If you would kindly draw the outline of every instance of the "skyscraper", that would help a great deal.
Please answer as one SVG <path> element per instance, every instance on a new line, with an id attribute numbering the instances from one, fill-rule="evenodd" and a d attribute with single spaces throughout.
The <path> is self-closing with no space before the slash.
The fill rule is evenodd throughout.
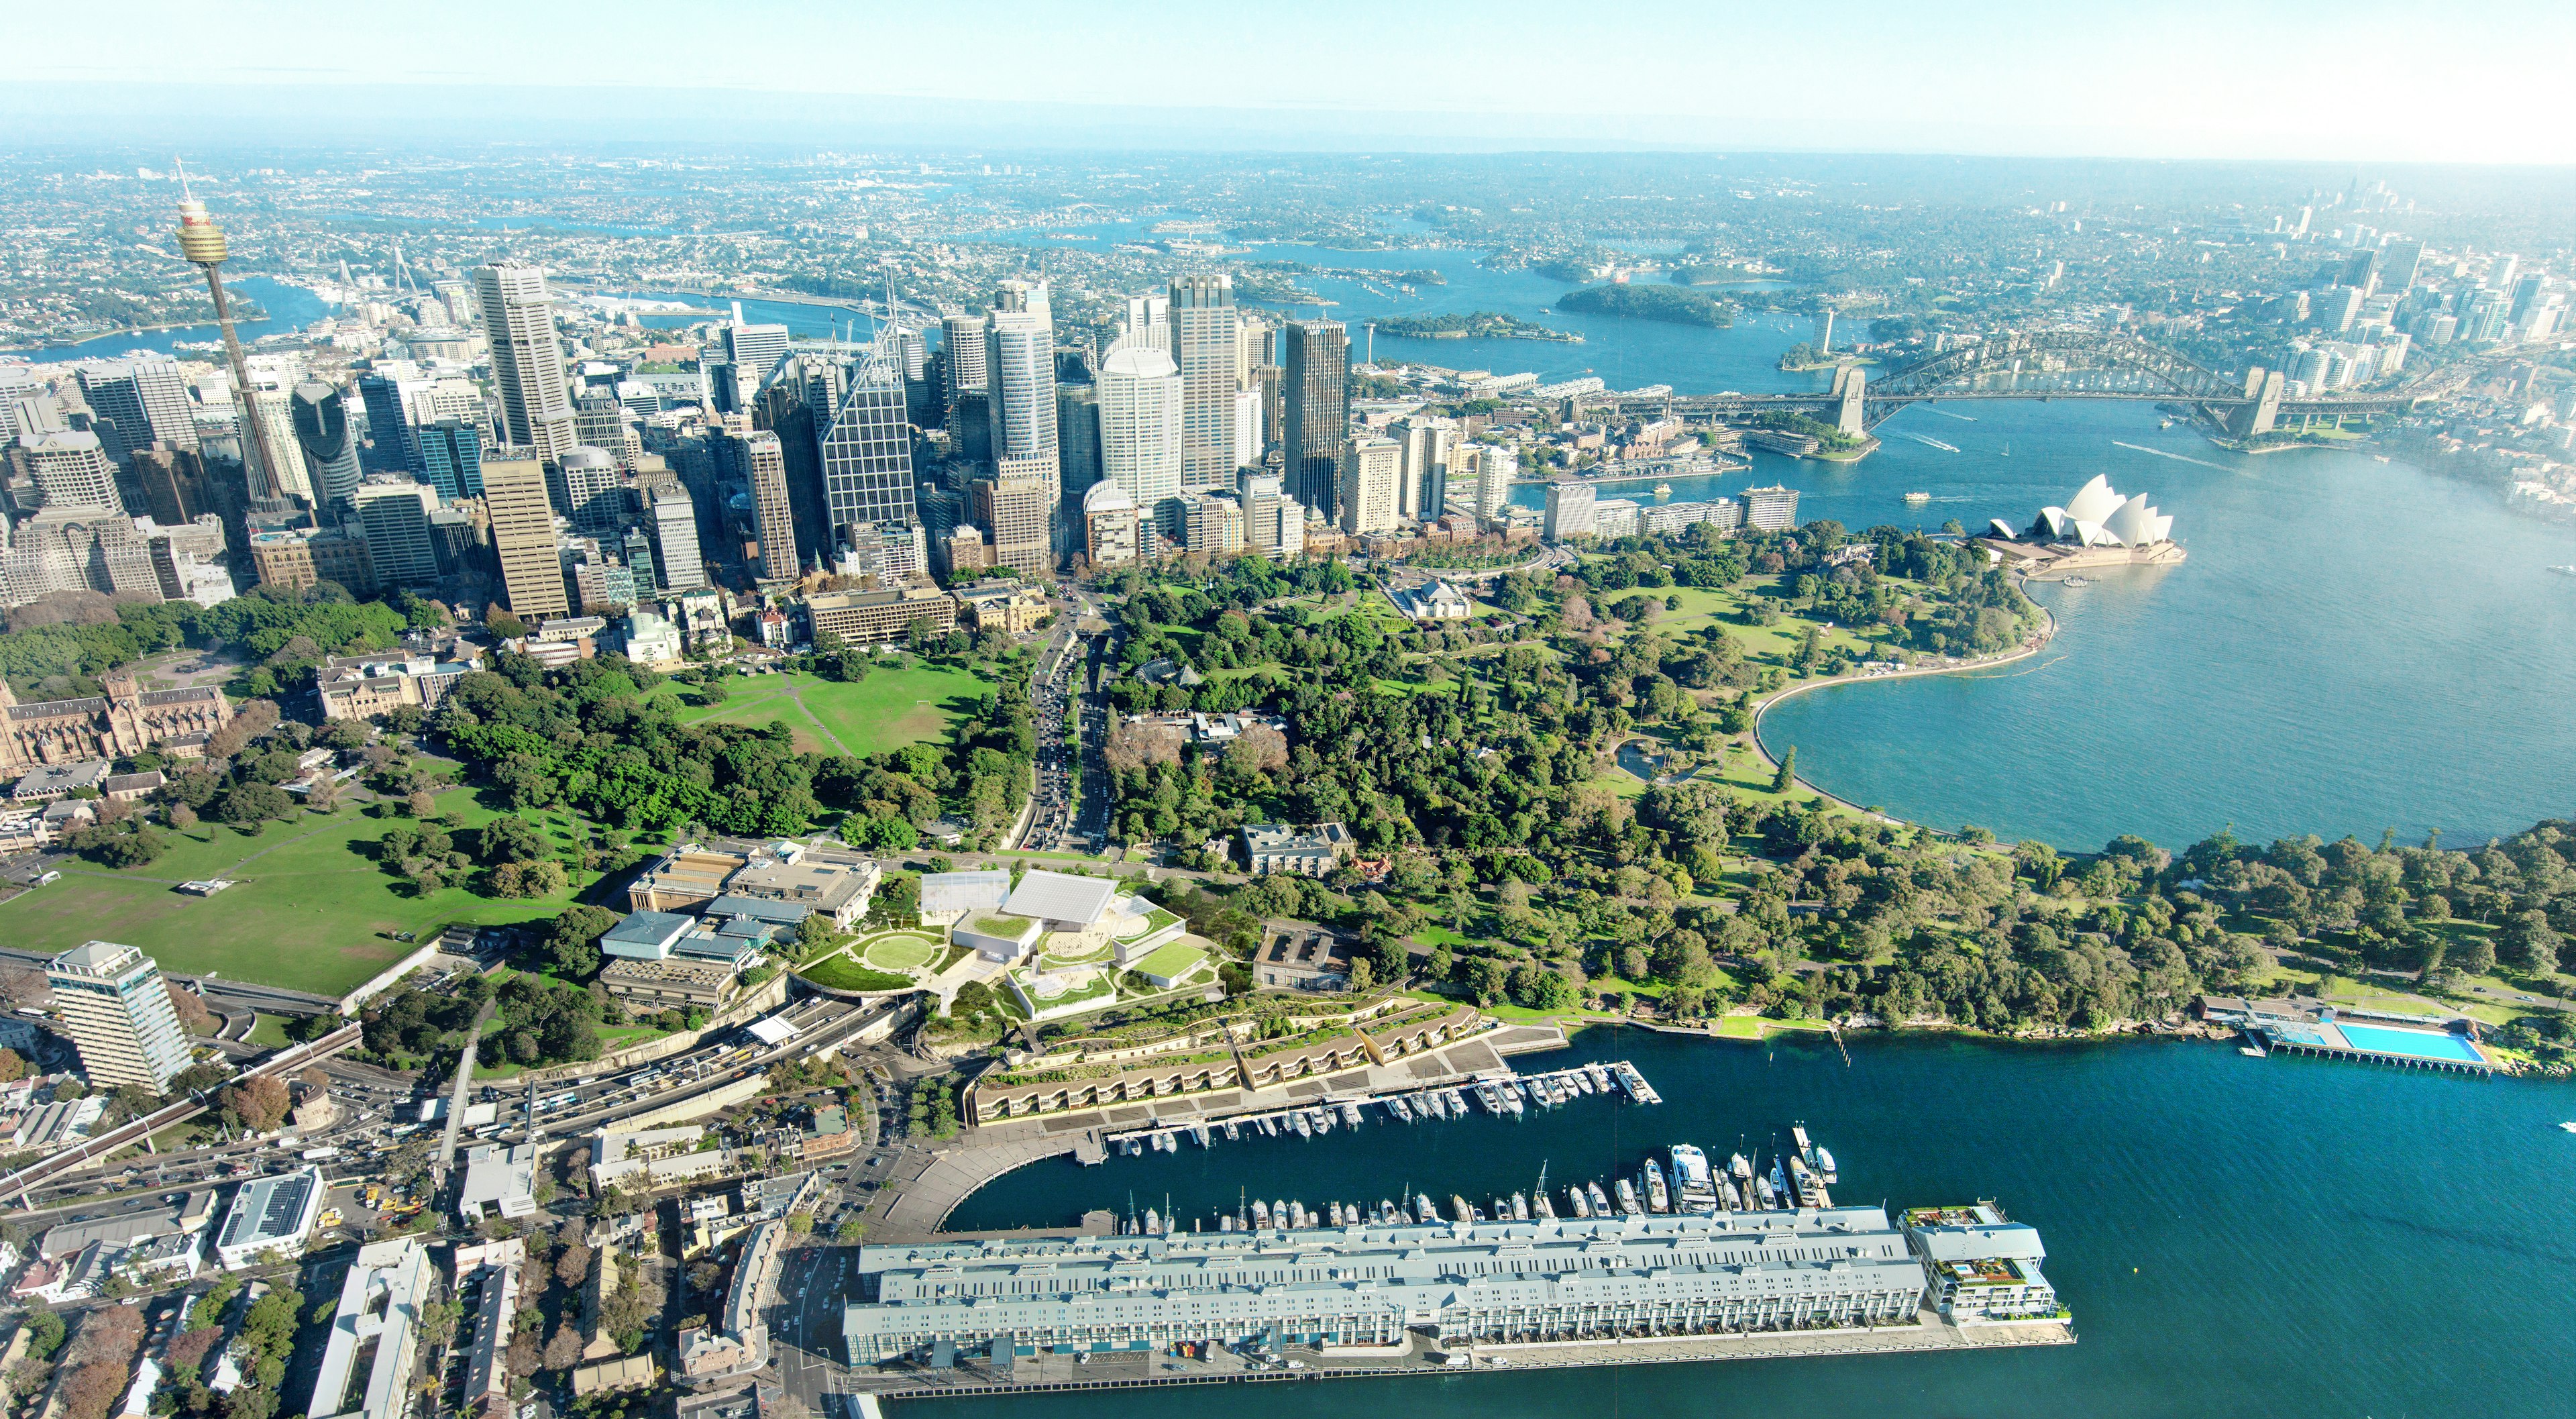
<path id="1" fill-rule="evenodd" d="M 1284 474 L 1287 491 L 1305 506 L 1321 510 L 1327 518 L 1337 518 L 1339 459 L 1348 434 L 1348 335 L 1342 323 L 1319 320 L 1289 323 L 1283 330 L 1283 424 Z"/>
<path id="2" fill-rule="evenodd" d="M 2414 284 L 2421 262 L 2423 245 L 2420 241 L 2401 240 L 2390 242 L 2383 250 L 2381 289 L 2403 294 Z"/>
<path id="3" fill-rule="evenodd" d="M 898 342 L 881 335 L 850 375 L 847 388 L 820 439 L 820 459 L 830 539 L 835 550 L 848 545 L 854 528 L 860 524 L 909 526 L 916 522 L 911 436 Z"/>
<path id="4" fill-rule="evenodd" d="M 362 529 L 378 584 L 387 587 L 429 587 L 438 582 L 439 568 L 428 516 L 437 504 L 434 488 L 401 475 L 380 475 L 359 484 L 354 491 L 354 522 Z"/>
<path id="5" fill-rule="evenodd" d="M 1174 361 L 1183 379 L 1183 488 L 1193 491 L 1232 490 L 1237 466 L 1234 432 L 1238 340 L 1237 314 L 1229 275 L 1182 276 L 1171 283 L 1169 300 Z"/>
<path id="6" fill-rule="evenodd" d="M 190 1052 L 166 984 L 155 962 L 133 946 L 93 940 L 53 958 L 46 974 L 54 1002 L 78 1050 L 83 1072 L 93 1090 L 106 1090 L 133 1083 L 160 1095 L 190 1064 Z"/>
<path id="7" fill-rule="evenodd" d="M 1149 344 L 1131 344 L 1123 338 L 1103 361 L 1098 377 L 1102 477 L 1119 485 L 1146 518 L 1154 518 L 1165 501 L 1178 497 L 1184 488 L 1183 461 L 1185 381 L 1171 356 Z"/>
<path id="8" fill-rule="evenodd" d="M 778 436 L 767 431 L 755 431 L 732 442 L 732 456 L 739 460 L 740 472 L 750 488 L 760 547 L 760 579 L 776 583 L 794 580 L 800 572 L 784 454 Z"/>
<path id="9" fill-rule="evenodd" d="M 115 469 L 96 434 L 85 431 L 58 429 L 26 433 L 17 440 L 16 459 L 42 494 L 46 507 L 100 509 L 118 513 L 126 511 L 115 486 Z"/>
<path id="10" fill-rule="evenodd" d="M 1511 444 L 1486 444 L 1478 447 L 1478 478 L 1476 486 L 1476 512 L 1481 521 L 1490 525 L 1503 521 L 1512 486 L 1518 476 L 1518 447 Z"/>
<path id="11" fill-rule="evenodd" d="M 175 449 L 196 449 L 198 444 L 193 411 L 180 365 L 166 355 L 147 353 L 120 360 L 85 363 L 76 368 L 77 380 L 93 412 L 115 423 L 125 446 L 132 450 L 158 441 Z"/>
<path id="12" fill-rule="evenodd" d="M 996 565 L 1038 572 L 1053 562 L 1055 551 L 1055 515 L 1061 495 L 1053 332 L 1044 283 L 1029 286 L 1005 282 L 986 332 L 986 390 L 994 481 L 1004 491 L 996 504 L 1008 512 L 983 518 L 993 533 Z M 1038 508 L 1033 519 L 1025 510 Z"/>
<path id="13" fill-rule="evenodd" d="M 953 432 L 956 425 L 959 400 L 964 393 L 985 391 L 987 381 L 984 320 L 980 316 L 949 315 L 942 320 L 942 362 L 944 378 L 943 401 L 949 425 Z"/>
<path id="14" fill-rule="evenodd" d="M 787 353 L 789 338 L 788 327 L 780 324 L 748 324 L 742 320 L 740 302 L 734 302 L 733 319 L 722 330 L 723 347 L 739 378 L 751 393 L 766 385 L 776 374 Z"/>
<path id="15" fill-rule="evenodd" d="M 542 460 L 557 460 L 578 444 L 572 409 L 543 273 L 538 267 L 512 259 L 476 268 L 477 291 L 486 327 L 493 373 L 503 407 L 503 431 L 510 445 L 534 449 Z"/>
<path id="16" fill-rule="evenodd" d="M 1393 440 L 1377 437 L 1347 439 L 1341 461 L 1340 526 L 1353 537 L 1394 530 L 1398 524 L 1398 488 L 1403 476 L 1402 447 Z"/>
<path id="17" fill-rule="evenodd" d="M 1100 393 L 1094 372 L 1093 382 L 1058 384 L 1058 430 L 1060 475 L 1066 500 L 1075 502 L 1103 475 Z"/>
<path id="18" fill-rule="evenodd" d="M 413 431 L 419 474 L 437 490 L 442 501 L 481 497 L 484 489 L 481 474 L 482 437 L 478 425 L 447 418 Z"/>
<path id="19" fill-rule="evenodd" d="M 707 584 L 696 528 L 695 513 L 690 496 L 677 479 L 666 474 L 650 476 L 639 490 L 646 507 L 645 529 L 651 539 L 657 571 L 663 589 L 673 591 L 691 590 Z"/>
<path id="20" fill-rule="evenodd" d="M 290 395 L 290 421 L 318 501 L 335 518 L 353 511 L 362 471 L 342 392 L 334 385 L 317 381 L 300 381 Z"/>
<path id="21" fill-rule="evenodd" d="M 565 453 L 559 465 L 566 497 L 562 510 L 582 534 L 605 541 L 613 539 L 622 529 L 628 511 L 621 474 L 614 459 L 604 450 L 579 445 Z"/>
<path id="22" fill-rule="evenodd" d="M 367 441 L 362 450 L 362 463 L 369 472 L 421 472 L 421 466 L 406 384 L 423 388 L 419 381 L 404 381 L 382 373 L 369 373 L 358 376 L 357 387 L 367 418 Z"/>
<path id="23" fill-rule="evenodd" d="M 534 447 L 497 447 L 484 452 L 481 469 L 491 541 L 503 574 L 508 609 L 528 623 L 571 614 L 557 549 L 553 509 L 549 498 L 542 454 Z"/>

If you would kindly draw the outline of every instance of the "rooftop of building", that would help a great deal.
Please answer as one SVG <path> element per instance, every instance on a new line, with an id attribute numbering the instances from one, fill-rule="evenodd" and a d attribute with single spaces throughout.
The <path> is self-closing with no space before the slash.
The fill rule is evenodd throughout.
<path id="1" fill-rule="evenodd" d="M 1084 877 L 1035 868 L 1024 873 L 1003 906 L 1012 915 L 1091 926 L 1104 918 L 1120 886 L 1114 879 Z"/>

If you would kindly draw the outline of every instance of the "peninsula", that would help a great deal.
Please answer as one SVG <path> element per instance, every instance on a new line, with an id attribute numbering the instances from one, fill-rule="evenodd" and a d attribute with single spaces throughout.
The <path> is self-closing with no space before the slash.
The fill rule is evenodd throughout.
<path id="1" fill-rule="evenodd" d="M 1585 337 L 1495 311 L 1478 311 L 1473 313 L 1398 317 L 1377 322 L 1379 333 L 1395 336 L 1428 339 L 1464 339 L 1469 338 L 1512 339 L 1564 343 L 1582 343 Z"/>
<path id="2" fill-rule="evenodd" d="M 1714 328 L 1731 327 L 1734 307 L 1713 297 L 1680 287 L 1656 285 L 1610 284 L 1578 289 L 1557 299 L 1558 310 L 1603 314 Z"/>

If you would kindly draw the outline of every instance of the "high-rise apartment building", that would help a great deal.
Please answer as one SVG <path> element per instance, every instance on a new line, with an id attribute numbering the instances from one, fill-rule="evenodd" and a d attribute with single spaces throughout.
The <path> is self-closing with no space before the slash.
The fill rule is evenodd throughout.
<path id="1" fill-rule="evenodd" d="M 1393 424 L 1389 432 L 1403 448 L 1404 471 L 1399 489 L 1398 514 L 1423 521 L 1435 520 L 1444 514 L 1447 467 L 1457 434 L 1457 421 L 1442 416 L 1416 415 Z"/>
<path id="2" fill-rule="evenodd" d="M 1393 440 L 1377 437 L 1346 439 L 1341 461 L 1339 503 L 1341 529 L 1354 537 L 1394 530 L 1398 524 L 1398 489 L 1402 479 L 1403 458 L 1401 446 Z"/>
<path id="3" fill-rule="evenodd" d="M 334 385 L 316 380 L 296 383 L 290 395 L 289 418 L 311 486 L 316 490 L 319 504 L 337 518 L 354 510 L 356 491 L 363 473 L 342 390 Z"/>
<path id="4" fill-rule="evenodd" d="M 1748 489 L 1743 496 L 1745 525 L 1759 531 L 1777 532 L 1794 530 L 1799 524 L 1797 514 L 1800 491 L 1780 485 Z"/>
<path id="5" fill-rule="evenodd" d="M 504 434 L 510 445 L 535 449 L 541 460 L 558 460 L 578 443 L 561 353 L 542 269 L 516 260 L 485 265 L 476 270 L 477 291 L 486 329 L 491 363 L 502 406 Z"/>
<path id="6" fill-rule="evenodd" d="M 1171 283 L 1169 301 L 1174 361 L 1183 379 L 1183 488 L 1190 491 L 1232 491 L 1238 465 L 1234 435 L 1239 337 L 1231 277 L 1220 274 L 1178 277 Z"/>
<path id="7" fill-rule="evenodd" d="M 1085 493 L 1082 503 L 1084 527 L 1084 552 L 1094 568 L 1127 564 L 1138 560 L 1141 531 L 1139 511 L 1130 497 L 1115 482 L 1104 478 Z"/>
<path id="8" fill-rule="evenodd" d="M 760 547 L 760 576 L 763 581 L 790 582 L 800 574 L 784 451 L 775 433 L 755 431 L 732 442 L 733 456 L 740 460 L 740 471 L 750 488 Z"/>
<path id="9" fill-rule="evenodd" d="M 498 447 L 485 451 L 481 463 L 483 494 L 493 549 L 502 571 L 508 608 L 524 622 L 567 616 L 571 610 L 557 548 L 554 510 L 549 497 L 542 455 L 536 448 Z"/>
<path id="10" fill-rule="evenodd" d="M 1477 446 L 1475 511 L 1480 521 L 1490 526 L 1503 522 L 1513 484 L 1518 480 L 1518 446 L 1510 444 L 1485 444 Z"/>
<path id="11" fill-rule="evenodd" d="M 1151 519 L 1163 503 L 1183 492 L 1185 382 L 1172 357 L 1157 347 L 1120 341 L 1104 361 L 1097 375 L 1103 477 L 1119 485 L 1144 515 Z"/>
<path id="12" fill-rule="evenodd" d="M 1283 428 L 1285 490 L 1306 506 L 1319 509 L 1330 519 L 1338 516 L 1339 459 L 1348 436 L 1349 347 L 1347 329 L 1337 321 L 1290 322 L 1283 330 Z"/>
<path id="13" fill-rule="evenodd" d="M 974 487 L 976 520 L 991 529 L 994 565 L 1030 573 L 1042 572 L 1053 562 L 1052 527 L 1056 496 L 1050 482 L 1027 474 L 1006 474 L 976 480 Z"/>
<path id="14" fill-rule="evenodd" d="M 162 1095 L 190 1064 L 190 1048 L 157 963 L 133 946 L 93 940 L 53 958 L 46 971 L 53 1001 L 78 1050 L 84 1074 L 93 1090 L 106 1090 L 133 1083 Z"/>
<path id="15" fill-rule="evenodd" d="M 916 523 L 912 441 L 898 341 L 880 337 L 849 377 L 846 390 L 821 435 L 819 456 L 830 539 L 835 550 L 849 545 L 855 527 L 862 524 L 911 526 Z"/>

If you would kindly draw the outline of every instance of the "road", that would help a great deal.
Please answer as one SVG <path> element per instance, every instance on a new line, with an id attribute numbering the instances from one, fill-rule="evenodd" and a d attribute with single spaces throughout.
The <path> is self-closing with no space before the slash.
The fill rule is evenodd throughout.
<path id="1" fill-rule="evenodd" d="M 1059 613 L 1057 626 L 1040 656 L 1030 689 L 1037 743 L 1032 789 L 1034 808 L 1029 827 L 1015 847 L 1033 850 L 1070 850 L 1090 847 L 1096 819 L 1105 823 L 1105 804 L 1096 772 L 1099 738 L 1097 707 L 1083 689 L 1095 651 L 1093 639 L 1079 634 L 1077 623 L 1098 613 L 1087 591 L 1068 590 L 1069 609 Z M 1076 819 L 1077 777 L 1080 789 L 1080 822 Z"/>

